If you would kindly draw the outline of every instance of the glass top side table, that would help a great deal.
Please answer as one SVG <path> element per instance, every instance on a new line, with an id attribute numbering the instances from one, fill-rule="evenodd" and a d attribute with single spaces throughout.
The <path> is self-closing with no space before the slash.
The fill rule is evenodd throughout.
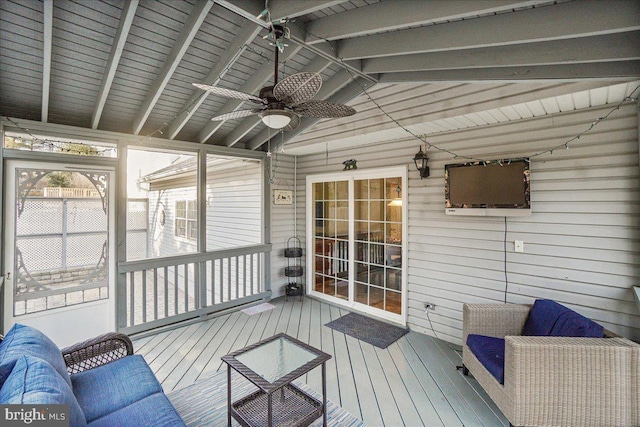
<path id="1" fill-rule="evenodd" d="M 322 414 L 324 427 L 326 425 L 326 374 L 325 363 L 331 356 L 288 335 L 281 333 L 222 357 L 223 362 L 227 363 L 228 421 L 230 426 L 232 417 L 245 427 L 284 425 L 307 426 Z M 322 364 L 322 388 L 323 402 L 318 401 L 291 383 L 295 379 L 315 368 Z M 234 402 L 231 401 L 231 369 L 235 370 L 259 388 L 259 390 Z"/>

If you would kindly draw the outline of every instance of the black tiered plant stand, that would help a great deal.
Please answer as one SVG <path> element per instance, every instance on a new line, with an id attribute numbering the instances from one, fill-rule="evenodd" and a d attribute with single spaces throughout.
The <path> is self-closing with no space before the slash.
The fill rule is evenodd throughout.
<path id="1" fill-rule="evenodd" d="M 290 237 L 287 242 L 287 247 L 284 251 L 284 255 L 287 259 L 287 267 L 285 267 L 285 276 L 290 278 L 286 285 L 285 292 L 288 300 L 288 296 L 299 296 L 301 301 L 304 291 L 304 285 L 298 282 L 297 278 L 303 276 L 303 268 L 301 264 L 302 251 L 300 239 L 296 237 Z"/>

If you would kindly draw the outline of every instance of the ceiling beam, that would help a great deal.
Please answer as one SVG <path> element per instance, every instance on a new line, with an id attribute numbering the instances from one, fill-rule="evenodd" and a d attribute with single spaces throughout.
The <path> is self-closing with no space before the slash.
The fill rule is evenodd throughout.
<path id="1" fill-rule="evenodd" d="M 304 29 L 294 24 L 295 25 L 289 27 L 292 41 L 317 55 L 325 58 L 345 69 L 348 69 L 350 72 L 375 83 L 375 78 L 362 72 L 361 67 L 361 61 L 359 60 L 344 61 L 343 59 L 339 58 L 333 45 L 326 43 L 319 45 L 311 45 L 306 43 L 305 39 L 307 35 Z"/>
<path id="2" fill-rule="evenodd" d="M 238 143 L 241 139 L 261 122 L 260 118 L 252 117 L 247 117 L 240 124 L 221 141 L 221 145 L 231 147 Z M 321 57 L 316 57 L 301 71 L 305 72 L 320 73 L 329 66 L 331 62 Z M 277 134 L 277 131 L 273 132 Z"/>
<path id="3" fill-rule="evenodd" d="M 238 59 L 246 50 L 248 44 L 258 35 L 262 28 L 258 26 L 247 25 L 243 27 L 240 33 L 236 35 L 229 46 L 225 49 L 223 54 L 217 59 L 214 66 L 205 78 L 201 83 L 213 86 L 217 85 Z M 194 89 L 190 98 L 183 106 L 180 111 L 182 111 L 169 125 L 167 133 L 169 139 L 174 139 L 180 131 L 206 99 L 210 93 L 199 89 Z"/>
<path id="4" fill-rule="evenodd" d="M 296 17 L 316 12 L 320 10 L 338 5 L 349 0 L 297 0 L 293 1 L 289 0 L 269 0 L 269 6 L 272 19 L 289 18 L 296 18 Z"/>
<path id="5" fill-rule="evenodd" d="M 545 42 L 462 50 L 436 52 L 367 59 L 362 60 L 363 71 L 367 73 L 382 73 L 475 68 L 490 68 L 510 66 L 523 66 L 607 62 L 640 59 L 640 32 L 619 33 L 572 39 L 554 40 Z"/>
<path id="6" fill-rule="evenodd" d="M 640 61 L 636 60 L 627 61 L 600 63 L 568 64 L 533 66 L 463 69 L 380 74 L 380 83 L 418 82 L 454 81 L 473 82 L 493 81 L 498 82 L 516 82 L 552 80 L 565 82 L 591 80 L 628 80 L 640 77 Z"/>
<path id="7" fill-rule="evenodd" d="M 138 115 L 134 121 L 133 130 L 133 134 L 139 134 L 156 103 L 170 79 L 178 65 L 213 5 L 213 0 L 197 1 L 193 10 L 168 56 L 163 69 L 157 77 L 146 98 Z"/>
<path id="8" fill-rule="evenodd" d="M 41 122 L 48 122 L 48 117 L 50 90 L 51 72 L 52 46 L 53 12 L 53 0 L 45 0 L 43 4 L 43 61 L 42 84 Z"/>
<path id="9" fill-rule="evenodd" d="M 328 40 L 334 40 L 361 36 L 413 27 L 469 18 L 473 18 L 478 15 L 503 12 L 514 9 L 533 6 L 549 2 L 545 0 L 472 0 L 462 1 L 440 0 L 405 0 L 401 1 L 376 3 L 320 18 L 309 22 L 305 28 L 307 34 L 306 43 L 311 44 L 319 43 Z"/>
<path id="10" fill-rule="evenodd" d="M 266 86 L 269 80 L 273 78 L 274 66 L 271 61 L 262 65 L 241 87 L 238 91 L 251 94 Z M 198 141 L 203 144 L 212 137 L 214 133 L 218 131 L 225 121 L 209 121 L 200 131 L 198 135 Z M 214 116 L 228 113 L 234 111 L 245 102 L 241 100 L 229 99 L 225 103 L 221 109 Z M 285 62 L 300 51 L 300 47 L 291 47 L 285 50 L 284 55 L 280 56 L 280 61 Z"/>
<path id="11" fill-rule="evenodd" d="M 291 40 L 300 46 L 305 48 L 315 54 L 323 57 L 344 68 L 348 68 L 354 73 L 364 78 L 375 81 L 372 77 L 362 73 L 359 61 L 344 61 L 338 57 L 333 49 L 329 46 L 312 46 L 305 41 L 307 34 L 303 28 L 293 23 L 293 25 L 287 25 L 291 33 Z M 270 28 L 268 23 L 258 17 L 258 16 L 264 9 L 261 2 L 253 0 L 249 1 L 241 0 L 215 0 L 218 4 L 254 23 L 268 29 Z M 288 6 L 280 8 L 273 12 L 271 18 L 274 20 L 285 17 L 292 17 L 298 14 L 311 13 L 315 7 L 305 11 L 296 6 L 298 2 L 288 0 L 280 2 L 279 4 Z M 311 6 L 315 3 L 323 3 L 319 0 L 318 2 L 310 1 L 306 2 L 307 6 Z"/>
<path id="12" fill-rule="evenodd" d="M 362 93 L 363 89 L 369 89 L 374 83 L 369 80 L 358 78 L 354 80 L 352 75 L 345 70 L 341 70 L 329 79 L 322 87 L 318 94 L 317 98 L 339 103 L 346 103 Z M 285 143 L 301 133 L 308 128 L 319 121 L 324 119 L 302 117 L 299 127 L 293 131 L 285 132 L 282 140 Z M 270 135 L 268 129 L 264 129 L 250 140 L 246 145 L 250 150 L 256 150 L 269 140 Z M 275 131 L 272 136 L 277 135 Z"/>
<path id="13" fill-rule="evenodd" d="M 120 19 L 119 26 L 117 30 L 109 57 L 105 66 L 105 71 L 92 116 L 91 129 L 97 129 L 118 66 L 139 2 L 139 0 L 126 0 Z"/>
<path id="14" fill-rule="evenodd" d="M 536 8 L 437 25 L 349 39 L 338 41 L 338 56 L 346 60 L 430 52 L 526 43 L 620 32 L 640 30 L 640 2 L 620 0 L 603 1 L 581 0 L 581 1 L 562 3 Z M 496 31 L 487 31 L 493 27 Z"/>

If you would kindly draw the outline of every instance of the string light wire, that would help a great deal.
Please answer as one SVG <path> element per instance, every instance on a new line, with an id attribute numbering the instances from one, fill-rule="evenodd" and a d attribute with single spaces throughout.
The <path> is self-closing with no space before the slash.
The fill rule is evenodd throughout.
<path id="1" fill-rule="evenodd" d="M 401 124 L 401 123 L 387 112 L 369 93 L 366 88 L 356 77 L 352 71 L 338 54 L 335 44 L 331 41 L 325 38 L 312 33 L 305 28 L 298 26 L 302 31 L 311 36 L 324 41 L 331 47 L 335 57 L 349 74 L 352 81 L 356 82 L 370 102 L 385 116 L 397 126 L 413 137 L 425 144 L 426 149 L 432 149 L 449 155 L 456 159 L 465 159 L 473 162 L 490 163 L 490 161 L 473 156 L 459 154 L 447 149 L 431 143 L 426 140 L 426 134 L 419 135 Z M 533 154 L 515 159 L 523 159 L 528 161 L 532 158 L 538 157 L 546 154 L 553 155 L 553 151 L 563 148 L 569 149 L 569 144 L 580 139 L 580 137 L 594 129 L 597 125 L 608 118 L 626 102 L 635 100 L 634 95 L 640 88 L 639 84 L 613 108 L 606 114 L 591 123 L 590 126 L 575 136 L 557 146 L 540 151 Z"/>

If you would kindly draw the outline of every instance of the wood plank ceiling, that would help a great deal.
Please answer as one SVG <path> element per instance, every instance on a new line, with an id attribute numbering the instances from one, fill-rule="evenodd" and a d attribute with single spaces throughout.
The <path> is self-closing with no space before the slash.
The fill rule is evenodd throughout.
<path id="1" fill-rule="evenodd" d="M 267 129 L 257 117 L 211 122 L 213 116 L 245 108 L 244 102 L 209 95 L 191 86 L 194 81 L 254 94 L 273 81 L 273 47 L 263 38 L 269 31 L 265 18 L 257 18 L 267 5 L 272 20 L 289 18 L 290 41 L 279 61 L 280 77 L 303 71 L 319 72 L 325 83 L 315 98 L 351 104 L 359 112 L 350 118 L 327 120 L 303 118 L 299 128 L 280 137 L 302 155 L 324 149 L 327 140 L 363 143 L 357 136 L 358 123 L 377 126 L 375 130 L 361 131 L 368 142 L 398 137 L 404 131 L 389 116 L 394 112 L 414 131 L 427 133 L 524 118 L 534 109 L 543 108 L 539 115 L 585 107 L 580 99 L 587 97 L 590 106 L 619 102 L 632 91 L 640 75 L 640 0 L 580 0 L 566 1 L 530 0 L 295 0 L 184 0 L 1 0 L 0 5 L 0 116 L 192 142 L 261 149 L 274 132 Z"/>

